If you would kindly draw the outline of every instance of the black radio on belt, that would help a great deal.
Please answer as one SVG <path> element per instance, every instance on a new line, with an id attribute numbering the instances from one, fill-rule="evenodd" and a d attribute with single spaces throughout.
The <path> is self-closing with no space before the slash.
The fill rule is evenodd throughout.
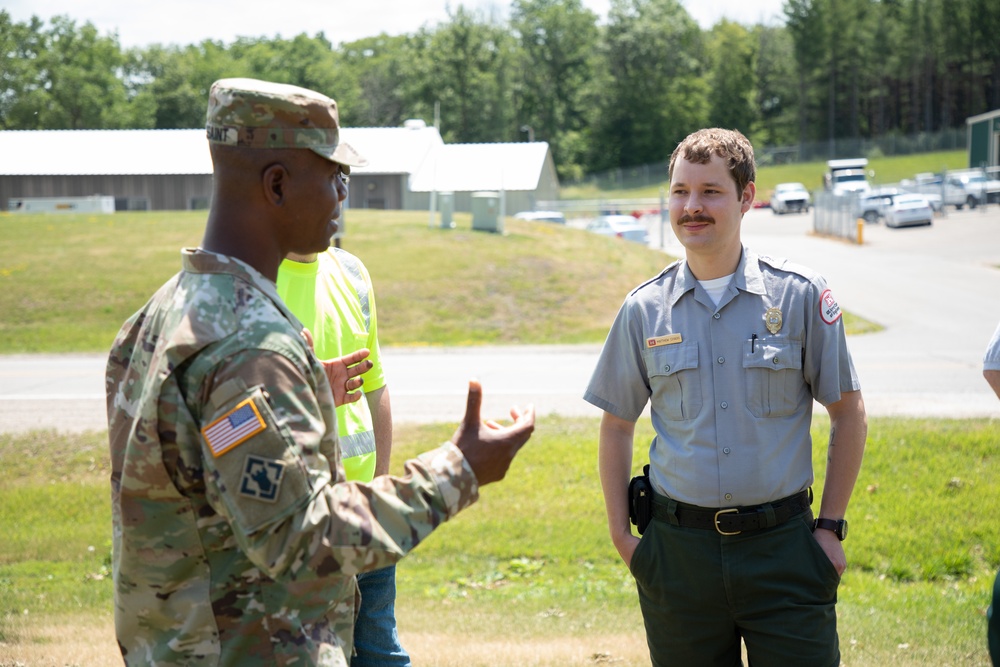
<path id="1" fill-rule="evenodd" d="M 648 476 L 649 470 L 648 464 L 643 467 L 643 474 L 632 478 L 628 487 L 629 505 L 629 515 L 632 524 L 636 525 L 639 535 L 643 534 L 652 517 L 652 511 L 653 493 Z"/>

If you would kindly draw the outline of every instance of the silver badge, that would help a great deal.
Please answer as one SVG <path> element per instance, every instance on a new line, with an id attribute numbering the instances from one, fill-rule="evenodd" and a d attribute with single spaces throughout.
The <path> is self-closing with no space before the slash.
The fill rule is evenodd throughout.
<path id="1" fill-rule="evenodd" d="M 780 309 L 773 307 L 765 311 L 764 320 L 766 327 L 771 334 L 777 334 L 782 327 L 783 319 Z"/>

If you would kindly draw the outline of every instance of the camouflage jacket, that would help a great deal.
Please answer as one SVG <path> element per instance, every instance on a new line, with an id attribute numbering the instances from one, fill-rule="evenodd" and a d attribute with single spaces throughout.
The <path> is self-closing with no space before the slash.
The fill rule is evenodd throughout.
<path id="1" fill-rule="evenodd" d="M 299 334 L 300 324 L 278 298 L 274 284 L 246 264 L 225 256 L 189 249 L 182 252 L 183 267 L 120 331 L 108 359 L 106 385 L 112 465 L 113 553 L 116 634 L 126 665 L 347 665 L 352 651 L 353 620 L 358 603 L 354 574 L 394 563 L 439 525 L 478 498 L 478 484 L 461 452 L 449 442 L 406 463 L 405 478 L 380 477 L 367 486 L 343 480 L 332 394 L 323 368 Z"/>

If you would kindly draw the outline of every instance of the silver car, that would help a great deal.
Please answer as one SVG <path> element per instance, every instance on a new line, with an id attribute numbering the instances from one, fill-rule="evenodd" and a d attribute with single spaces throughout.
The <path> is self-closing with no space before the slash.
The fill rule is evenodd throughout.
<path id="1" fill-rule="evenodd" d="M 892 197 L 892 202 L 886 209 L 884 213 L 885 226 L 892 228 L 915 225 L 931 225 L 933 213 L 931 205 L 924 196 L 916 194 L 900 194 Z"/>
<path id="2" fill-rule="evenodd" d="M 648 235 L 646 226 L 631 215 L 613 214 L 615 215 L 602 215 L 592 220 L 585 228 L 589 231 L 608 236 L 612 236 L 639 243 L 648 245 Z"/>

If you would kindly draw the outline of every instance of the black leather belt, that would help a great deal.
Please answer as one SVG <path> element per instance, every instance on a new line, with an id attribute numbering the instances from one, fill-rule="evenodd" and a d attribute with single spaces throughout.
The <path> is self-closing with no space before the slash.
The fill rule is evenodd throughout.
<path id="1" fill-rule="evenodd" d="M 715 509 L 701 507 L 678 502 L 654 492 L 652 508 L 653 517 L 678 526 L 716 531 L 722 535 L 736 535 L 773 527 L 809 510 L 813 499 L 811 488 L 793 495 L 770 503 L 749 507 L 739 507 Z"/>

